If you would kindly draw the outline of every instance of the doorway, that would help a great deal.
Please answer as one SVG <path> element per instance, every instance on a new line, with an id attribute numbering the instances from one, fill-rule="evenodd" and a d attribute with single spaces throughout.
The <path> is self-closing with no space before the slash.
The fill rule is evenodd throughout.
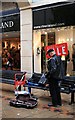
<path id="1" fill-rule="evenodd" d="M 46 56 L 45 47 L 48 46 L 55 44 L 55 32 L 48 32 L 45 34 L 41 34 L 41 71 L 42 73 L 46 71 L 47 71 L 47 61 Z"/>
<path id="2" fill-rule="evenodd" d="M 46 69 L 46 56 L 45 58 L 46 54 L 45 56 L 46 52 L 45 54 L 45 49 L 44 49 L 46 45 L 46 36 L 47 35 L 43 34 L 41 36 L 41 72 L 44 72 Z"/>

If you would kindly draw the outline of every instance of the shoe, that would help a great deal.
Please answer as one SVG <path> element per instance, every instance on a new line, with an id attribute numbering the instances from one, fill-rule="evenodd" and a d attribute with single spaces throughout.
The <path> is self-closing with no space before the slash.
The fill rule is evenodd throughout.
<path id="1" fill-rule="evenodd" d="M 52 107 L 61 107 L 63 105 L 61 104 L 53 105 L 52 103 L 48 103 L 49 108 L 50 107 L 54 106 Z"/>
<path id="2" fill-rule="evenodd" d="M 49 108 L 50 106 L 54 106 L 53 105 L 52 103 L 48 103 Z"/>
<path id="3" fill-rule="evenodd" d="M 53 105 L 52 103 L 48 103 L 49 108 L 50 107 L 54 106 L 52 107 L 57 107 L 57 105 Z"/>
<path id="4" fill-rule="evenodd" d="M 63 105 L 58 105 L 55 107 L 61 107 Z"/>

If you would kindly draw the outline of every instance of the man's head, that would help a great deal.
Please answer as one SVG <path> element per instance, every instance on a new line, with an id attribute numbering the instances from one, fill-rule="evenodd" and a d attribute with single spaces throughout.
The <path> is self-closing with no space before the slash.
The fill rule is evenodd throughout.
<path id="1" fill-rule="evenodd" d="M 49 49 L 47 52 L 48 55 L 52 57 L 54 54 L 55 56 L 55 51 L 53 49 Z"/>

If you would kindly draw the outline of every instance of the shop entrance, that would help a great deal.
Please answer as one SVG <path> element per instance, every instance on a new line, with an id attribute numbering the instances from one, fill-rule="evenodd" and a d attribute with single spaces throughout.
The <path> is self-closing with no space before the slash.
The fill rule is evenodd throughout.
<path id="1" fill-rule="evenodd" d="M 41 34 L 41 72 L 45 72 L 47 69 L 47 61 L 46 57 L 45 46 L 46 46 L 50 45 L 55 44 L 55 32 L 46 32 L 45 34 Z"/>
<path id="2" fill-rule="evenodd" d="M 16 32 L 12 31 L 14 32 L 10 32 L 4 33 L 2 35 L 2 70 L 20 70 L 20 32 L 18 31 Z"/>

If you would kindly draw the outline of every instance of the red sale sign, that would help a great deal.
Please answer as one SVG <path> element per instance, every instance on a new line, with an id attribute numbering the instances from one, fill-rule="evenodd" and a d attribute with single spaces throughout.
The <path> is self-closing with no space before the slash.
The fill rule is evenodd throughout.
<path id="1" fill-rule="evenodd" d="M 45 47 L 46 52 L 46 54 L 49 49 L 54 49 L 54 50 L 56 54 L 56 55 L 60 56 L 65 55 L 65 57 L 68 53 L 68 48 L 67 43 L 64 43 L 60 44 L 56 44 L 48 46 Z M 47 53 L 46 57 L 49 58 L 48 54 Z"/>

